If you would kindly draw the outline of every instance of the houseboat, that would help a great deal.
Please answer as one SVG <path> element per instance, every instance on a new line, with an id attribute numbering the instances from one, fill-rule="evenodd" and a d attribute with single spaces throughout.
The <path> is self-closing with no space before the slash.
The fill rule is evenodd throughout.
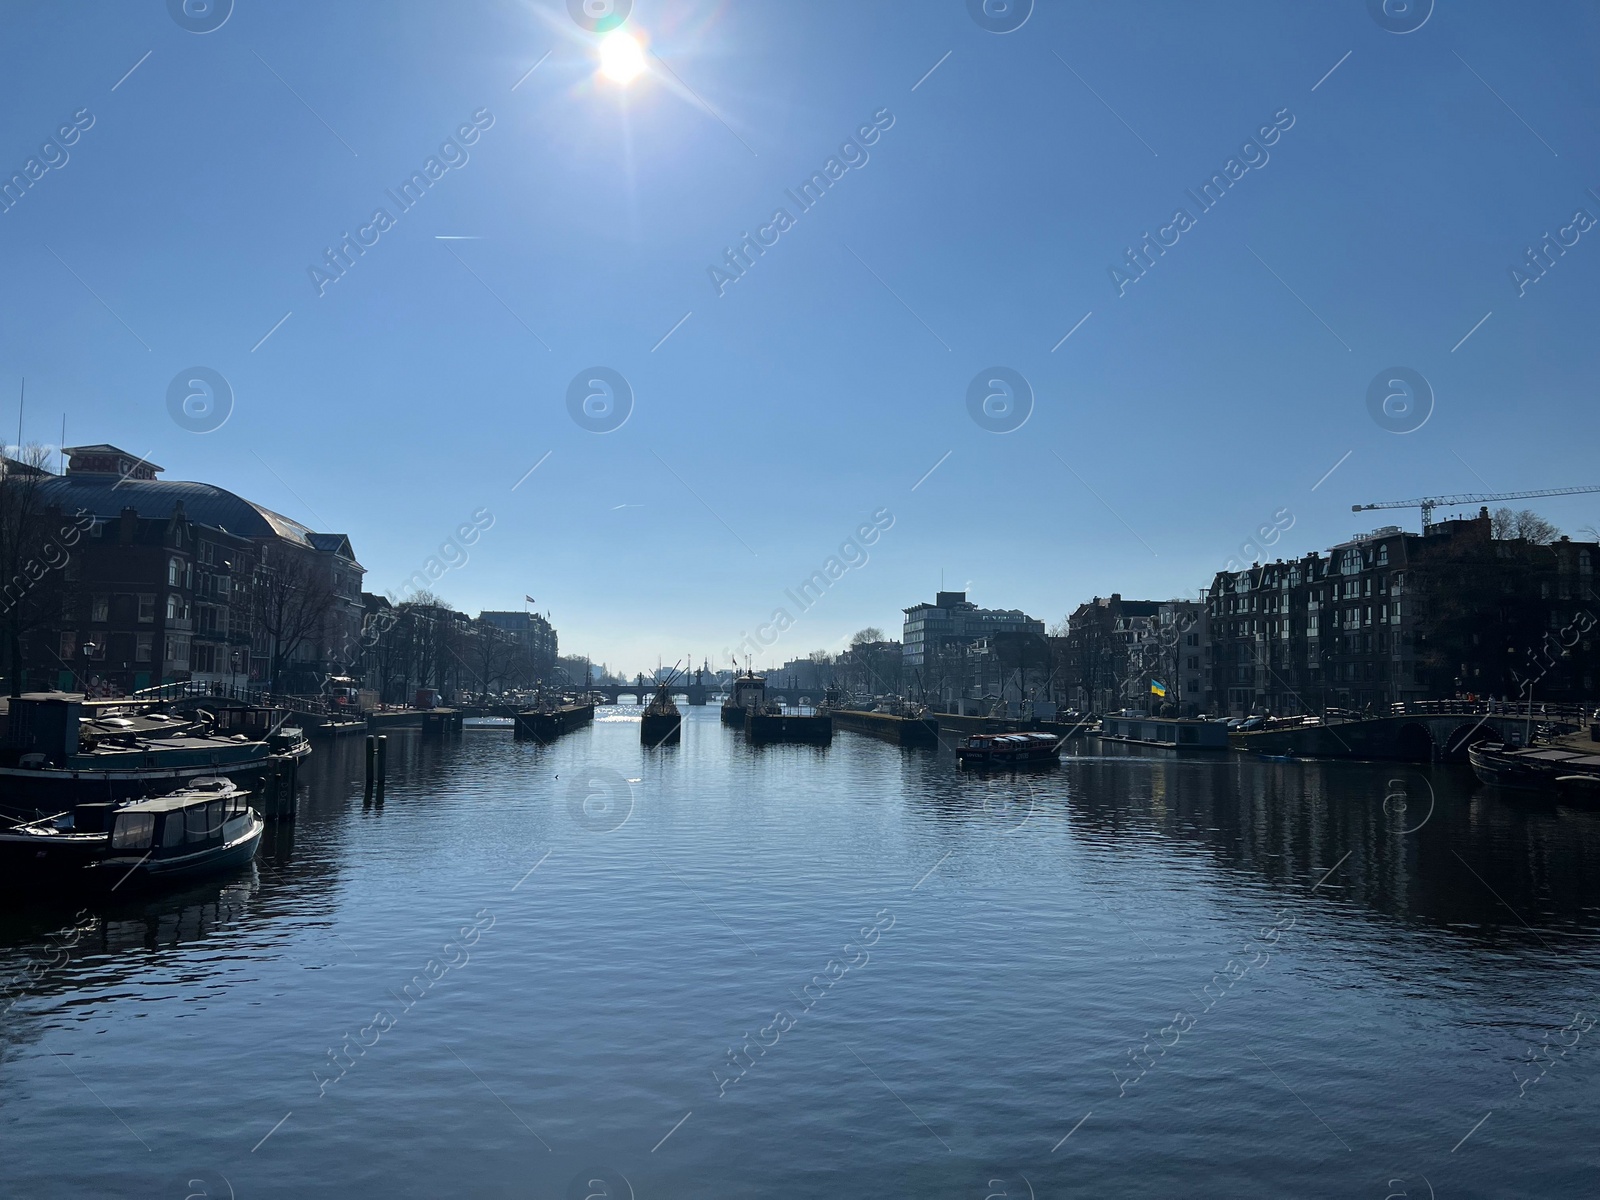
<path id="1" fill-rule="evenodd" d="M 86 716 L 82 696 L 68 693 L 33 693 L 11 699 L 0 757 L 0 814 L 28 818 L 64 811 L 86 801 L 117 802 L 170 794 L 203 778 L 225 778 L 248 790 L 287 788 L 291 796 L 297 764 L 310 750 L 304 738 L 279 728 L 265 738 L 243 733 L 222 734 L 206 719 L 189 719 L 131 709 Z"/>
<path id="2" fill-rule="evenodd" d="M 744 674 L 736 677 L 732 683 L 732 689 L 721 706 L 721 719 L 723 724 L 743 728 L 745 723 L 745 713 L 747 709 L 764 707 L 766 703 L 765 692 L 765 679 L 747 670 Z"/>
<path id="3" fill-rule="evenodd" d="M 1229 749 L 1228 730 L 1224 724 L 1199 719 L 1143 716 L 1103 716 L 1095 735 L 1102 740 L 1114 741 L 1186 752 L 1224 752 Z"/>
<path id="4" fill-rule="evenodd" d="M 958 764 L 965 767 L 984 769 L 1007 769 L 1021 766 L 1058 764 L 1062 739 L 1053 734 L 1037 732 L 975 734 L 968 737 L 955 748 Z"/>
<path id="5" fill-rule="evenodd" d="M 130 892 L 248 865 L 258 849 L 265 823 L 249 804 L 249 794 L 225 778 L 204 778 L 166 796 L 120 802 L 86 802 L 54 816 L 14 825 L 0 833 L 0 889 L 11 891 Z"/>

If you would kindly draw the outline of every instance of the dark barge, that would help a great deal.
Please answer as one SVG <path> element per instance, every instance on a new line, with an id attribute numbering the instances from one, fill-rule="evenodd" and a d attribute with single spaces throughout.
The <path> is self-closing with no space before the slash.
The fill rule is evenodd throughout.
<path id="1" fill-rule="evenodd" d="M 544 709 L 530 710 L 516 714 L 514 721 L 514 737 L 518 739 L 532 739 L 544 744 L 552 743 L 562 735 L 593 722 L 594 705 L 590 703 L 567 703 Z"/>
<path id="2" fill-rule="evenodd" d="M 678 744 L 681 739 L 682 714 L 670 696 L 671 679 L 660 685 L 649 705 L 644 709 L 641 719 L 641 744 L 652 748 L 667 744 Z"/>

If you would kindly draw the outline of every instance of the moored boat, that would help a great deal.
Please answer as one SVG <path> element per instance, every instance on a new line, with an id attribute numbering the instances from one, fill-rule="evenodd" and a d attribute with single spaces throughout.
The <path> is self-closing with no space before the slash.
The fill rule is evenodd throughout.
<path id="1" fill-rule="evenodd" d="M 669 679 L 659 685 L 649 705 L 644 709 L 641 719 L 641 744 L 648 747 L 655 747 L 667 744 L 677 744 L 681 738 L 682 714 L 672 699 L 669 691 L 673 680 Z"/>
<path id="2" fill-rule="evenodd" d="M 0 814 L 26 819 L 64 811 L 86 801 L 116 802 L 166 795 L 206 778 L 228 778 L 247 790 L 292 787 L 297 762 L 311 751 L 299 730 L 277 729 L 264 739 L 241 733 L 219 734 L 204 720 L 183 720 L 164 714 L 84 715 L 82 697 L 65 693 L 33 693 L 10 700 L 4 745 L 0 750 Z"/>
<path id="3" fill-rule="evenodd" d="M 765 707 L 765 679 L 748 670 L 734 679 L 731 691 L 721 706 L 721 720 L 723 724 L 743 728 L 745 724 L 745 714 L 748 709 Z"/>
<path id="4" fill-rule="evenodd" d="M 734 680 L 732 692 L 722 706 L 721 717 L 723 723 L 741 728 L 752 743 L 789 742 L 824 744 L 832 742 L 833 717 L 828 711 L 807 713 L 788 712 L 780 705 L 766 701 L 766 680 L 748 670 Z"/>
<path id="5" fill-rule="evenodd" d="M 1229 748 L 1228 732 L 1225 726 L 1215 722 L 1194 718 L 1135 716 L 1102 716 L 1095 736 L 1103 740 L 1171 749 L 1181 752 L 1226 752 Z"/>
<path id="6" fill-rule="evenodd" d="M 1521 748 L 1486 742 L 1468 746 L 1468 759 L 1475 773 L 1483 782 L 1514 789 L 1559 792 L 1579 799 L 1600 793 L 1600 755 L 1548 745 Z"/>
<path id="7" fill-rule="evenodd" d="M 791 742 L 826 744 L 831 742 L 833 729 L 832 715 L 828 713 L 791 713 L 774 704 L 746 710 L 744 728 L 747 737 L 752 743 Z"/>
<path id="8" fill-rule="evenodd" d="M 243 866 L 255 857 L 264 827 L 262 819 L 249 805 L 250 794 L 225 778 L 205 778 L 164 796 L 115 803 L 90 801 L 53 816 L 15 825 L 0 833 L 0 889 L 8 891 L 125 892 Z"/>
<path id="9" fill-rule="evenodd" d="M 518 713 L 514 719 L 514 736 L 519 739 L 530 738 L 545 744 L 551 743 L 564 734 L 592 722 L 594 717 L 594 704 L 564 701 L 560 703 L 547 703 L 539 707 Z"/>
<path id="10" fill-rule="evenodd" d="M 992 733 L 971 735 L 956 748 L 957 762 L 963 766 L 987 769 L 1034 765 L 1046 765 L 1059 763 L 1061 739 L 1053 734 L 1034 732 Z"/>

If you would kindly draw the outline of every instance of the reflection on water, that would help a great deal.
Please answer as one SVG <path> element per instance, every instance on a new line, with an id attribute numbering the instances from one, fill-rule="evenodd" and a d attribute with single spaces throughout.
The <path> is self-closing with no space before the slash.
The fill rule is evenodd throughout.
<path id="1" fill-rule="evenodd" d="M 682 745 L 646 750 L 627 705 L 547 748 L 486 728 L 441 743 L 392 734 L 385 803 L 363 802 L 362 739 L 320 744 L 307 769 L 298 822 L 272 828 L 252 869 L 172 896 L 96 907 L 41 906 L 0 914 L 0 1107 L 9 1195 L 81 1195 L 218 1195 L 557 1195 L 600 1178 L 643 1199 L 672 1196 L 1427 1195 L 1584 1195 L 1600 1068 L 1583 1023 L 1596 1004 L 1596 815 L 1502 796 L 1455 768 L 1162 757 L 1077 741 L 1059 769 L 996 776 L 960 772 L 949 753 L 899 749 L 841 730 L 831 746 L 749 746 L 710 709 L 686 709 Z"/>

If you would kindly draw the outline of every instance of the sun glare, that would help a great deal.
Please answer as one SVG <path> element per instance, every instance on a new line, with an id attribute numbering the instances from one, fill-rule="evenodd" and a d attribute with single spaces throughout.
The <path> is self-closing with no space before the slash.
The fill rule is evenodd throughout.
<path id="1" fill-rule="evenodd" d="M 646 64 L 641 46 L 633 36 L 622 30 L 615 30 L 605 36 L 599 45 L 600 74 L 609 80 L 620 85 L 627 85 L 645 70 Z"/>

